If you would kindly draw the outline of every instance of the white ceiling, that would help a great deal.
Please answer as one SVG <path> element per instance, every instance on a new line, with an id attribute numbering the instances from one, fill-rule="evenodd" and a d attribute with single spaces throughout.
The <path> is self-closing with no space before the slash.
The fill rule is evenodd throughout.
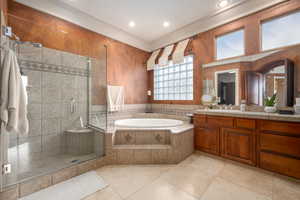
<path id="1" fill-rule="evenodd" d="M 112 25 L 148 42 L 154 41 L 165 35 L 193 22 L 202 18 L 215 14 L 220 9 L 216 6 L 219 0 L 88 0 L 88 4 L 86 0 L 60 0 L 65 3 L 108 24 Z M 131 20 L 135 22 L 136 26 L 132 28 L 127 25 Z M 170 26 L 166 28 L 162 26 L 164 21 L 170 22 Z M 232 5 L 245 0 L 231 0 Z"/>
<path id="2" fill-rule="evenodd" d="M 194 35 L 221 25 L 271 6 L 289 0 L 230 0 L 231 4 L 227 7 L 221 10 L 217 8 L 217 4 L 218 0 L 14 0 L 47 13 L 61 18 L 83 27 L 111 38 L 128 44 L 147 51 L 151 51 Z M 128 23 L 132 20 L 137 24 L 134 28 L 129 28 Z M 170 22 L 170 26 L 166 29 L 162 25 L 164 21 Z"/>

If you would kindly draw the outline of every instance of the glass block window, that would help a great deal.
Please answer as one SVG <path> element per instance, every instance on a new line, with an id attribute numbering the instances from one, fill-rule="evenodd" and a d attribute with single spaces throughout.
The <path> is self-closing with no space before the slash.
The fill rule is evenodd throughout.
<path id="1" fill-rule="evenodd" d="M 300 43 L 300 28 L 299 24 L 300 18 L 300 11 L 283 16 L 267 21 L 263 22 L 261 26 L 262 34 L 262 49 L 263 51 L 282 47 L 287 46 L 298 44 Z"/>
<path id="2" fill-rule="evenodd" d="M 174 64 L 171 62 L 169 62 L 169 65 L 164 67 L 156 67 L 154 70 L 154 100 L 193 100 L 193 56 L 186 56 L 183 63 L 179 64 Z"/>
<path id="3" fill-rule="evenodd" d="M 240 56 L 244 55 L 245 51 L 244 38 L 244 29 L 242 29 L 237 31 L 236 31 L 220 36 L 219 35 L 216 39 L 216 51 L 217 55 L 216 56 L 217 60 L 223 59 Z"/>

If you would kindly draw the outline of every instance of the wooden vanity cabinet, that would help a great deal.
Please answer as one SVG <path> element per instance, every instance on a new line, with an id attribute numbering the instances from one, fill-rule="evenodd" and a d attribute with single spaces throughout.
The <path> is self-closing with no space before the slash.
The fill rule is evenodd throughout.
<path id="1" fill-rule="evenodd" d="M 219 122 L 217 121 L 211 120 L 207 117 L 204 115 L 196 115 L 194 119 L 194 123 L 195 129 L 194 128 L 195 138 L 195 148 L 199 150 L 217 155 L 220 155 L 220 133 L 219 128 L 215 125 L 213 125 Z M 208 124 L 208 118 L 209 119 L 209 123 L 211 124 Z"/>
<path id="2" fill-rule="evenodd" d="M 197 114 L 199 115 L 195 115 L 194 131 L 195 135 L 195 147 L 196 149 L 224 157 L 233 160 L 255 166 L 282 174 L 298 178 L 300 178 L 300 123 L 254 119 L 250 119 L 231 117 L 225 117 Z"/>
<path id="3" fill-rule="evenodd" d="M 195 148 L 202 151 L 209 153 L 215 154 L 216 155 L 220 155 L 220 143 L 219 145 L 220 137 L 219 131 L 218 129 L 208 128 L 203 128 L 197 127 L 194 129 L 195 137 Z"/>
<path id="4" fill-rule="evenodd" d="M 259 155 L 258 164 L 259 167 L 286 175 L 295 177 L 300 179 L 300 123 L 283 122 L 263 120 L 259 121 L 258 147 L 257 151 Z"/>
<path id="5" fill-rule="evenodd" d="M 255 165 L 255 132 L 251 130 L 236 128 L 224 128 L 223 130 L 222 128 L 221 139 L 221 154 L 223 157 L 238 161 L 252 165 Z"/>
<path id="6" fill-rule="evenodd" d="M 253 124 L 253 120 L 246 120 L 237 118 L 227 117 L 196 115 L 195 118 L 195 148 L 198 150 L 223 156 L 223 157 L 238 161 L 253 165 L 255 164 L 255 157 L 254 148 L 255 134 L 253 130 L 255 127 L 255 121 Z"/>

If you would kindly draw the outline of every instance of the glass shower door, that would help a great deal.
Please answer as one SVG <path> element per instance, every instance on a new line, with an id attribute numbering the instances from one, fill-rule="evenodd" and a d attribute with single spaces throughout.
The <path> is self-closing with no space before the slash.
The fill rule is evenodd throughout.
<path id="1" fill-rule="evenodd" d="M 99 51 L 100 55 L 96 58 L 90 58 L 89 71 L 89 75 L 88 92 L 89 90 L 88 99 L 89 104 L 88 107 L 88 125 L 102 132 L 105 132 L 107 128 L 107 103 L 106 99 L 107 77 L 107 46 L 102 46 Z"/>
<path id="2" fill-rule="evenodd" d="M 19 165 L 18 161 L 19 161 L 18 157 L 20 156 L 19 153 L 18 138 L 17 134 L 12 133 L 8 133 L 2 126 L 1 131 L 1 153 L 0 151 L 1 157 L 1 165 L 0 186 L 1 191 L 12 185 L 17 182 L 18 176 L 18 169 Z"/>
<path id="3" fill-rule="evenodd" d="M 98 53 L 98 57 L 89 59 L 89 65 L 88 72 L 89 70 L 88 85 L 88 121 L 87 123 L 89 127 L 95 130 L 95 140 L 96 144 L 95 145 L 96 149 L 95 150 L 96 156 L 101 157 L 99 156 L 104 156 L 105 152 L 104 153 L 105 141 L 105 133 L 107 129 L 107 103 L 106 99 L 107 77 L 107 46 L 101 46 Z"/>
<path id="4" fill-rule="evenodd" d="M 19 154 L 18 149 L 18 136 L 17 134 L 12 132 L 8 132 L 0 123 L 0 192 L 4 191 L 9 186 L 13 185 L 17 179 L 18 165 L 19 167 L 18 158 Z M 6 37 L 2 36 L 0 40 L 1 40 L 1 46 L 7 47 L 8 49 L 11 44 L 11 41 Z M 1 61 L 2 61 L 4 54 L 3 49 L 0 49 Z M 0 66 L 1 68 L 4 66 Z"/>

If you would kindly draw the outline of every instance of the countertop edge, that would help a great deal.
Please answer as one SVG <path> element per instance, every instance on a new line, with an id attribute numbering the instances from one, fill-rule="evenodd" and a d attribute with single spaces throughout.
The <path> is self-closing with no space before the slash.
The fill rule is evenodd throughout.
<path id="1" fill-rule="evenodd" d="M 270 114 L 262 112 L 261 113 L 257 112 L 243 112 L 237 113 L 221 112 L 223 111 L 217 112 L 212 112 L 208 110 L 198 110 L 193 113 L 195 114 L 199 114 L 215 116 L 234 117 L 246 118 L 253 119 L 260 119 L 277 121 L 296 122 L 300 122 L 300 116 L 298 115 L 290 115 L 274 114 Z"/>

